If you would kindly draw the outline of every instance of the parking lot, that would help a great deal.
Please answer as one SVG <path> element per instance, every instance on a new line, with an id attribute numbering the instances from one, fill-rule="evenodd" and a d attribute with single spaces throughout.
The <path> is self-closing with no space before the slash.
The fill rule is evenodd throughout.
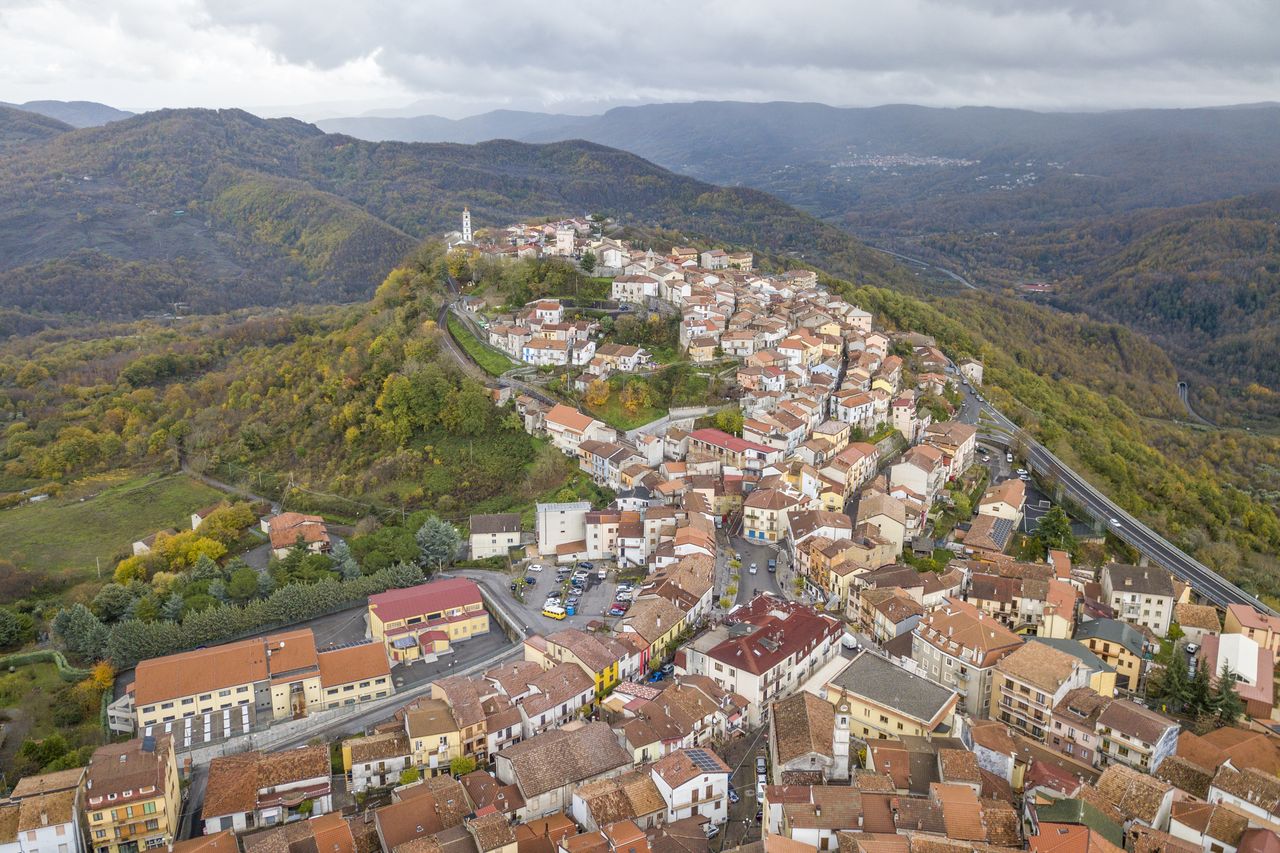
<path id="1" fill-rule="evenodd" d="M 563 582 L 557 583 L 556 566 L 539 561 L 544 567 L 541 572 L 528 571 L 515 577 L 529 577 L 534 579 L 533 586 L 523 587 L 519 593 L 508 591 L 510 605 L 525 621 L 527 629 L 537 633 L 547 633 L 563 627 L 585 628 L 591 620 L 614 622 L 618 617 L 608 616 L 607 612 L 614 603 L 617 587 L 617 573 L 611 566 L 607 566 L 607 579 L 599 581 L 597 573 L 603 563 L 593 563 L 594 569 L 588 572 L 585 589 L 576 606 L 574 615 L 558 620 L 542 615 L 543 606 L 548 593 L 554 590 L 568 591 L 568 575 Z"/>

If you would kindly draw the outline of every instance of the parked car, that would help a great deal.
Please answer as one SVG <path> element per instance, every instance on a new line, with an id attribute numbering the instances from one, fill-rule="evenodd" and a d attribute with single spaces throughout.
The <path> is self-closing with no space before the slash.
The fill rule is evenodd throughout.
<path id="1" fill-rule="evenodd" d="M 626 611 L 623 609 L 616 606 L 611 607 L 607 612 L 609 616 L 619 617 L 624 615 Z"/>
<path id="2" fill-rule="evenodd" d="M 775 573 L 777 569 L 777 559 L 770 559 L 767 564 L 768 571 L 771 573 Z"/>
<path id="3" fill-rule="evenodd" d="M 597 578 L 601 581 L 606 580 L 607 576 L 607 572 L 605 568 L 601 567 L 597 573 Z"/>
<path id="4" fill-rule="evenodd" d="M 750 565 L 749 569 L 749 573 L 753 575 L 758 573 L 758 568 L 757 564 L 753 562 Z"/>
<path id="5" fill-rule="evenodd" d="M 595 568 L 594 564 L 590 562 L 582 562 L 578 564 L 581 569 L 592 570 Z"/>
<path id="6" fill-rule="evenodd" d="M 728 789 L 728 798 L 731 804 L 737 804 L 740 800 L 740 796 L 734 788 L 731 785 Z"/>
<path id="7" fill-rule="evenodd" d="M 767 771 L 767 761 L 766 757 L 762 755 L 758 755 L 756 758 L 756 771 L 758 775 L 764 775 Z"/>
<path id="8" fill-rule="evenodd" d="M 675 669 L 674 664 L 670 663 L 665 663 L 667 664 L 662 665 L 661 670 L 664 674 L 664 675 L 669 676 L 673 674 Z"/>
<path id="9" fill-rule="evenodd" d="M 525 576 L 524 581 L 527 585 L 532 586 L 536 585 L 536 577 L 532 576 Z"/>
<path id="10" fill-rule="evenodd" d="M 617 609 L 621 611 L 621 613 L 625 613 L 629 610 L 630 602 L 624 602 L 615 602 L 611 609 Z"/>
<path id="11" fill-rule="evenodd" d="M 648 681 L 650 683 L 656 683 L 662 681 L 664 676 L 660 670 L 656 670 L 649 676 Z"/>
<path id="12" fill-rule="evenodd" d="M 528 571 L 536 573 L 539 573 L 543 571 L 543 566 L 537 563 L 533 563 L 528 566 Z"/>
<path id="13" fill-rule="evenodd" d="M 704 832 L 707 839 L 715 838 L 720 833 L 720 826 L 712 823 L 703 824 Z"/>
<path id="14" fill-rule="evenodd" d="M 860 647 L 858 642 L 855 636 L 849 633 L 845 633 L 842 637 L 841 643 L 844 648 L 853 651 L 857 651 Z"/>

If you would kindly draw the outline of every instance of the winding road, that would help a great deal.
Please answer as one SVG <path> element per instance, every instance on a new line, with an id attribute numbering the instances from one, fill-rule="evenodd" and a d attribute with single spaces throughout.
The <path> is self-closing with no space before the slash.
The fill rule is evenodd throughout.
<path id="1" fill-rule="evenodd" d="M 1216 605 L 1246 604 L 1272 616 L 1280 614 L 1175 546 L 1106 496 L 990 404 L 973 396 L 973 388 L 966 388 L 966 409 L 975 404 L 980 412 L 978 419 L 980 434 L 985 441 L 1007 447 L 1018 445 L 1029 469 L 1046 478 L 1060 483 L 1066 496 L 1092 518 L 1108 527 L 1110 533 L 1130 545 L 1142 555 L 1191 585 L 1198 594 Z"/>

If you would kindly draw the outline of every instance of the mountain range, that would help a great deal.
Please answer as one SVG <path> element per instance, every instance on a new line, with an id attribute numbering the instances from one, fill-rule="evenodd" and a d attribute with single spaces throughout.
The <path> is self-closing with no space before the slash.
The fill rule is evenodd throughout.
<path id="1" fill-rule="evenodd" d="M 131 117 L 134 113 L 109 106 L 98 102 L 81 101 L 39 100 L 17 104 L 0 102 L 0 107 L 7 107 L 41 115 L 54 119 L 75 128 L 98 126 Z"/>
<path id="2" fill-rule="evenodd" d="M 184 302 L 191 311 L 217 311 L 246 305 L 361 300 L 425 236 L 456 228 L 465 205 L 478 226 L 503 224 L 529 217 L 599 212 L 624 214 L 628 222 L 677 228 L 690 237 L 804 257 L 856 282 L 910 286 L 913 277 L 884 254 L 871 251 L 848 234 L 755 189 L 718 187 L 668 171 L 626 152 L 580 141 L 538 145 L 499 140 L 478 145 L 373 143 L 331 134 L 293 119 L 264 120 L 238 110 L 161 110 L 91 128 L 73 129 L 20 111 L 0 108 L 0 139 L 9 140 L 0 162 L 0 304 L 25 316 L 73 315 L 89 319 L 133 317 Z"/>

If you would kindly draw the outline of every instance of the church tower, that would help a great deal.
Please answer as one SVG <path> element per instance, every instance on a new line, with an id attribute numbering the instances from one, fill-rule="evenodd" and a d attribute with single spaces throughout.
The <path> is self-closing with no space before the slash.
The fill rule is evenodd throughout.
<path id="1" fill-rule="evenodd" d="M 468 208 L 464 207 L 462 219 L 462 241 L 465 243 L 471 243 L 473 239 L 471 216 Z"/>

